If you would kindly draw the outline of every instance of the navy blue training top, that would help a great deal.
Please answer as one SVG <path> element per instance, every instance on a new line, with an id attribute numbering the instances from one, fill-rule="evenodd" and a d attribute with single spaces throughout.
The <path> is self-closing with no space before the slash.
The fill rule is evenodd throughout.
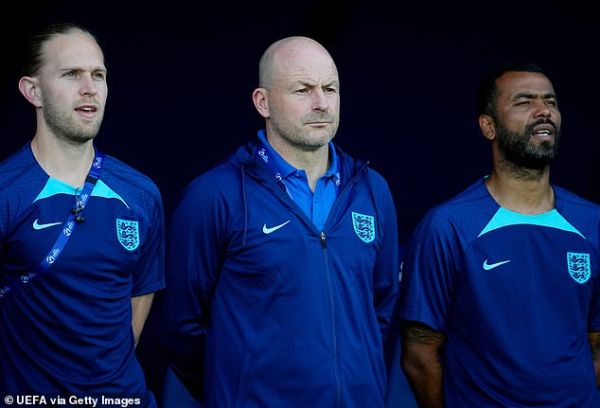
<path id="1" fill-rule="evenodd" d="M 409 251 L 403 276 L 401 298 L 403 319 L 421 322 L 446 335 L 442 364 L 445 402 L 447 407 L 542 407 L 600 407 L 587 332 L 600 331 L 600 248 L 599 241 L 600 207 L 555 186 L 556 209 L 537 215 L 523 215 L 498 206 L 481 180 L 453 199 L 429 212 L 416 230 Z"/>
<path id="2" fill-rule="evenodd" d="M 147 392 L 142 371 L 135 358 L 132 325 L 131 298 L 164 288 L 163 249 L 163 211 L 159 191 L 150 179 L 114 158 L 107 156 L 101 174 L 84 211 L 85 221 L 76 227 L 60 256 L 48 271 L 37 276 L 27 284 L 20 283 L 17 278 L 34 267 L 47 255 L 74 205 L 78 189 L 48 176 L 37 163 L 28 144 L 0 165 L 0 287 L 12 285 L 11 289 L 0 301 L 0 393 L 7 394 L 62 395 L 128 397 L 139 400 L 138 406 L 150 406 L 154 404 Z"/>

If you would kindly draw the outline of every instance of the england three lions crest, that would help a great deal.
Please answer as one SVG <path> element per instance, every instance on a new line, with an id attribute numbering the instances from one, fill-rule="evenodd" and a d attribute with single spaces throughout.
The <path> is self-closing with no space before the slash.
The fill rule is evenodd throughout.
<path id="1" fill-rule="evenodd" d="M 132 251 L 138 248 L 140 242 L 139 227 L 138 221 L 127 220 L 116 218 L 116 229 L 117 237 L 121 245 L 128 251 Z"/>
<path id="2" fill-rule="evenodd" d="M 567 260 L 568 270 L 571 277 L 577 282 L 581 284 L 585 283 L 590 278 L 591 274 L 591 268 L 590 255 L 587 253 L 579 253 L 567 252 Z"/>
<path id="3" fill-rule="evenodd" d="M 362 214 L 354 212 L 352 212 L 352 217 L 353 227 L 356 234 L 360 239 L 366 243 L 372 242 L 375 238 L 375 218 L 372 216 Z"/>

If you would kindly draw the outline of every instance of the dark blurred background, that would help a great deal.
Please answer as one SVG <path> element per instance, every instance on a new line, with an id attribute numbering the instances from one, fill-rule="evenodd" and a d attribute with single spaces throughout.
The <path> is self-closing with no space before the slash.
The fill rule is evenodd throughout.
<path id="1" fill-rule="evenodd" d="M 253 138 L 263 122 L 251 103 L 251 93 L 256 85 L 258 59 L 271 42 L 290 35 L 305 35 L 320 41 L 334 57 L 340 74 L 342 103 L 341 124 L 335 142 L 352 155 L 366 160 L 387 178 L 397 204 L 401 242 L 405 243 L 426 210 L 454 195 L 490 170 L 490 148 L 479 132 L 475 110 L 475 94 L 479 79 L 487 69 L 506 60 L 531 60 L 543 66 L 556 87 L 563 116 L 563 139 L 559 157 L 551 170 L 554 182 L 592 201 L 600 202 L 599 161 L 600 146 L 596 107 L 600 92 L 598 49 L 600 29 L 596 13 L 573 2 L 493 2 L 457 5 L 452 2 L 305 1 L 291 2 L 269 0 L 236 4 L 225 1 L 204 3 L 171 1 L 153 5 L 143 2 L 21 2 L 14 11 L 3 10 L 0 17 L 0 42 L 2 57 L 0 76 L 0 158 L 4 158 L 31 139 L 35 130 L 34 110 L 16 90 L 24 36 L 42 23 L 67 20 L 87 27 L 97 36 L 105 53 L 108 70 L 109 95 L 104 123 L 96 142 L 102 149 L 149 175 L 160 186 L 168 218 L 182 191 L 191 180 L 231 153 L 237 146 Z"/>
<path id="2" fill-rule="evenodd" d="M 490 148 L 479 132 L 474 108 L 476 87 L 485 70 L 504 60 L 535 60 L 547 70 L 557 90 L 563 117 L 563 143 L 552 173 L 555 182 L 591 200 L 600 201 L 598 161 L 600 146 L 596 104 L 600 91 L 598 51 L 600 28 L 593 11 L 573 4 L 558 6 L 536 2 L 507 3 L 495 2 L 482 6 L 424 2 L 387 5 L 376 1 L 334 2 L 310 0 L 298 4 L 272 1 L 250 2 L 239 5 L 223 1 L 204 5 L 174 1 L 155 6 L 140 2 L 89 3 L 60 1 L 27 4 L 27 10 L 3 11 L 0 31 L 2 57 L 0 83 L 0 158 L 4 158 L 31 138 L 35 130 L 34 110 L 16 90 L 24 35 L 44 22 L 67 20 L 84 25 L 97 35 L 105 52 L 108 69 L 109 94 L 104 123 L 97 141 L 100 147 L 151 176 L 161 189 L 167 214 L 171 212 L 185 185 L 255 135 L 263 123 L 249 97 L 257 82 L 257 62 L 269 43 L 289 35 L 309 35 L 326 45 L 337 63 L 342 85 L 341 125 L 335 142 L 356 157 L 366 159 L 387 178 L 397 202 L 401 240 L 407 240 L 413 227 L 427 209 L 453 195 L 490 170 Z"/>

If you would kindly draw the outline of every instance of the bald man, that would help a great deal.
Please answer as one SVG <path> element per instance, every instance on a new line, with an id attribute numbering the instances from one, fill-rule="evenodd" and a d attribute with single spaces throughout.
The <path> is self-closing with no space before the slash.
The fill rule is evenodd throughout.
<path id="1" fill-rule="evenodd" d="M 294 37 L 277 41 L 266 50 L 260 62 L 259 86 L 252 94 L 254 105 L 265 121 L 265 129 L 258 131 L 257 139 L 240 148 L 229 160 L 197 178 L 187 189 L 173 217 L 168 254 L 168 290 L 161 306 L 168 319 L 168 342 L 173 369 L 206 407 L 383 407 L 386 381 L 382 346 L 397 295 L 399 264 L 396 214 L 389 188 L 380 174 L 342 152 L 332 141 L 338 128 L 340 109 L 340 85 L 336 66 L 327 50 L 310 38 Z M 193 377 L 199 375 L 201 380 L 194 385 Z"/>

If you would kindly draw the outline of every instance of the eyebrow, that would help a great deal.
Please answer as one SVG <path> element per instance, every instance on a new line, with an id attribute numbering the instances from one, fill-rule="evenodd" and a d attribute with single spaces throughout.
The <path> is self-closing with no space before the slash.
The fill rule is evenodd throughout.
<path id="1" fill-rule="evenodd" d="M 65 72 L 72 71 L 83 72 L 88 71 L 88 69 L 81 67 L 76 67 L 72 66 L 74 67 L 65 67 L 60 69 L 60 71 Z M 102 66 L 98 66 L 91 69 L 90 72 L 107 72 L 107 68 Z"/>
<path id="2" fill-rule="evenodd" d="M 302 80 L 298 80 L 294 82 L 293 81 L 292 86 L 299 85 L 300 85 L 308 87 L 314 87 L 318 86 L 313 82 L 310 82 Z M 324 87 L 333 86 L 331 85 L 339 87 L 339 80 L 332 80 L 328 82 L 323 84 Z"/>
<path id="3" fill-rule="evenodd" d="M 541 95 L 534 93 L 526 92 L 523 92 L 516 94 L 513 99 L 522 99 L 520 98 L 533 99 L 537 98 Z M 557 98 L 556 94 L 552 93 L 546 93 L 542 95 L 541 96 L 542 99 L 557 99 Z"/>

